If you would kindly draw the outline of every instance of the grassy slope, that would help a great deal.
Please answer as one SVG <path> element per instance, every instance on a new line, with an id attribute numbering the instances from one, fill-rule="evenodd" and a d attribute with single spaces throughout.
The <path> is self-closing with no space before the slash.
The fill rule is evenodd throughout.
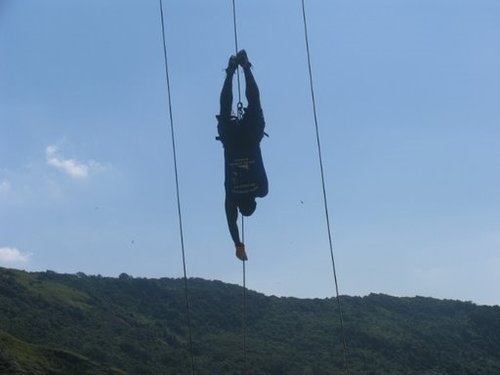
<path id="1" fill-rule="evenodd" d="M 16 338 L 9 334 L 0 330 L 0 374 L 28 374 L 32 375 L 61 374 L 88 374 L 117 375 L 125 373 L 118 370 L 104 367 L 96 364 L 83 356 L 67 351 L 29 344 Z"/>

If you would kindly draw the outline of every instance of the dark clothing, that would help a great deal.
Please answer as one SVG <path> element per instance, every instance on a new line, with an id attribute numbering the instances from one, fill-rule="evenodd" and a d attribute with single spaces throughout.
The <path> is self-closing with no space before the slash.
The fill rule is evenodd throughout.
<path id="1" fill-rule="evenodd" d="M 244 199 L 266 196 L 268 191 L 268 183 L 260 148 L 260 142 L 264 135 L 265 122 L 260 104 L 259 91 L 250 69 L 245 69 L 246 87 L 246 95 L 249 104 L 240 120 L 231 115 L 232 89 L 232 76 L 227 76 L 221 95 L 221 113 L 217 117 L 219 138 L 224 146 L 225 172 L 225 186 L 226 194 L 230 194 L 236 202 Z"/>
<path id="2" fill-rule="evenodd" d="M 245 202 L 254 201 L 256 197 L 265 197 L 268 192 L 268 182 L 261 153 L 260 143 L 264 135 L 265 123 L 261 106 L 259 91 L 251 70 L 248 66 L 244 70 L 246 85 L 245 93 L 248 101 L 248 105 L 241 119 L 231 115 L 231 110 L 233 97 L 232 90 L 232 74 L 227 74 L 221 94 L 220 102 L 221 106 L 220 114 L 217 116 L 219 139 L 222 143 L 224 148 L 225 174 L 225 184 L 226 198 L 225 203 L 226 215 L 231 236 L 236 246 L 241 244 L 237 225 L 238 209 Z"/>
<path id="3" fill-rule="evenodd" d="M 225 186 L 226 194 L 232 195 L 236 202 L 253 197 L 263 197 L 267 195 L 268 187 L 268 183 L 266 174 L 263 163 L 260 147 L 260 142 L 263 136 L 264 128 L 264 120 L 261 108 L 253 113 L 246 112 L 242 119 L 238 121 L 235 119 L 228 121 L 219 120 L 218 128 L 219 136 L 224 148 L 225 170 Z"/>

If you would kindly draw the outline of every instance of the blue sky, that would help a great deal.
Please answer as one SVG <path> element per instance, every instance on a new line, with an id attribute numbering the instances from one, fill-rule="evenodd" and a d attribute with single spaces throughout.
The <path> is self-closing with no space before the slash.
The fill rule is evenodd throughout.
<path id="1" fill-rule="evenodd" d="M 402 296 L 419 295 L 472 301 L 482 304 L 499 304 L 500 266 L 500 70 L 500 22 L 500 2 L 491 0 L 382 0 L 310 1 L 307 6 L 314 79 L 338 274 L 341 294 L 362 295 L 373 292 Z M 103 0 L 0 0 L 0 265 L 30 270 L 50 270 L 116 276 L 122 272 L 145 277 L 180 277 L 182 270 L 158 1 Z M 239 45 L 248 52 L 261 93 L 269 135 L 261 145 L 270 182 L 270 194 L 259 202 L 256 214 L 246 221 L 247 286 L 267 294 L 303 297 L 327 297 L 334 293 L 310 98 L 300 1 L 286 0 L 237 1 Z M 234 50 L 231 0 L 164 1 L 185 236 L 188 276 L 240 283 L 241 264 L 235 257 L 223 210 L 223 158 L 221 145 L 215 141 L 219 94 L 228 57 Z"/>

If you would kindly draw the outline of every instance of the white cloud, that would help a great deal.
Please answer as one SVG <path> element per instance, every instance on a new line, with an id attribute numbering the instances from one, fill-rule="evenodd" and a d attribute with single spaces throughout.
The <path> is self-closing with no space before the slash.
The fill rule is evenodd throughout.
<path id="1" fill-rule="evenodd" d="M 10 191 L 11 189 L 11 185 L 9 181 L 7 180 L 2 180 L 4 181 L 0 181 L 0 193 L 6 193 Z"/>
<path id="2" fill-rule="evenodd" d="M 31 253 L 24 253 L 19 250 L 15 248 L 7 247 L 0 247 L 0 263 L 17 263 L 19 262 L 24 263 L 29 261 L 31 257 Z"/>
<path id="3" fill-rule="evenodd" d="M 88 177 L 90 172 L 96 170 L 100 170 L 104 169 L 100 164 L 94 161 L 89 161 L 86 163 L 80 162 L 74 159 L 66 159 L 58 153 L 57 147 L 53 145 L 49 145 L 46 149 L 46 158 L 47 164 L 56 168 L 68 174 L 72 177 L 77 178 L 84 178 Z"/>

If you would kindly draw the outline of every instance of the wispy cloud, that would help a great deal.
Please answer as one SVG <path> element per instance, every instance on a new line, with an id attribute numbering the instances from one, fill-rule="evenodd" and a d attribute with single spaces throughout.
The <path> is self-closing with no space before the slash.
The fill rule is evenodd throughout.
<path id="1" fill-rule="evenodd" d="M 18 248 L 4 247 L 0 247 L 0 263 L 25 263 L 29 261 L 31 257 L 31 253 L 24 253 L 17 249 Z"/>
<path id="2" fill-rule="evenodd" d="M 46 158 L 47 164 L 56 168 L 66 173 L 74 178 L 84 178 L 88 177 L 91 171 L 104 169 L 102 165 L 92 160 L 85 163 L 70 158 L 68 159 L 63 157 L 59 152 L 57 147 L 53 145 L 49 145 L 46 149 Z"/>
<path id="3" fill-rule="evenodd" d="M 0 193 L 6 193 L 10 191 L 11 189 L 11 185 L 10 181 L 6 180 L 2 180 L 1 182 L 0 180 Z"/>

